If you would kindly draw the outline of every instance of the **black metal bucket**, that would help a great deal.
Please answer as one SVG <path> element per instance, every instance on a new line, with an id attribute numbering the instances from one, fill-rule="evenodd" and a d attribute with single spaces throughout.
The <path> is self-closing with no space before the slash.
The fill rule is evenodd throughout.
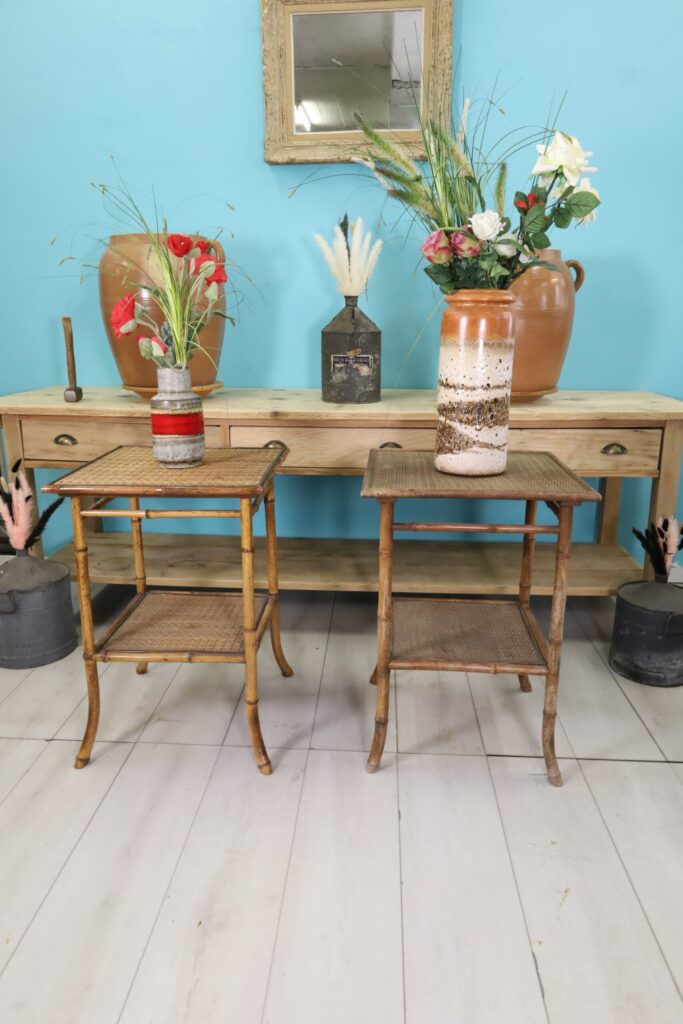
<path id="1" fill-rule="evenodd" d="M 631 680 L 653 686 L 683 686 L 683 588 L 671 583 L 638 581 L 622 585 L 618 590 L 609 664 L 619 674 Z"/>
<path id="2" fill-rule="evenodd" d="M 57 661 L 73 651 L 78 644 L 70 589 L 69 570 L 65 565 L 28 556 L 25 552 L 19 552 L 18 556 L 0 567 L 0 667 L 21 669 L 35 667 Z"/>

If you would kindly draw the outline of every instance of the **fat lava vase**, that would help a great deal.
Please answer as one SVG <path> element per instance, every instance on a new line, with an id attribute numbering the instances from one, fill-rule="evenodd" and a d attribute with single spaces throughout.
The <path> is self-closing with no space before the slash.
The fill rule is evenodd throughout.
<path id="1" fill-rule="evenodd" d="M 437 401 L 437 420 L 435 466 L 438 471 L 455 475 L 482 476 L 501 474 L 506 468 L 513 355 L 516 299 L 510 292 L 493 289 L 462 289 L 445 296 L 447 305 L 442 320 Z"/>
<path id="2" fill-rule="evenodd" d="M 189 367 L 181 369 L 160 367 L 157 372 L 158 380 L 158 392 L 150 401 L 153 451 L 156 458 L 162 465 L 171 468 L 188 468 L 201 464 L 205 453 L 205 433 L 201 398 L 192 389 Z"/>

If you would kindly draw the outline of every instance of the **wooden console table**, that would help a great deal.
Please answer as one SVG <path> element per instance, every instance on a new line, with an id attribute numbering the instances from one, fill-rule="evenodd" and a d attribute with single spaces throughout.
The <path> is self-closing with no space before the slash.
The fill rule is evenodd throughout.
<path id="1" fill-rule="evenodd" d="M 643 477 L 652 479 L 650 517 L 671 513 L 676 506 L 683 439 L 683 401 L 643 392 L 563 391 L 534 403 L 511 406 L 511 449 L 552 452 L 580 476 L 600 479 L 603 499 L 594 544 L 574 544 L 569 584 L 569 594 L 612 595 L 619 584 L 641 575 L 640 565 L 616 542 L 622 478 Z M 319 389 L 225 389 L 204 400 L 208 446 L 256 447 L 281 440 L 290 450 L 284 473 L 362 476 L 370 449 L 392 443 L 414 451 L 434 448 L 435 398 L 433 390 L 386 390 L 380 403 L 364 406 L 339 406 L 322 403 Z M 23 456 L 27 468 L 73 468 L 119 445 L 150 444 L 148 405 L 136 396 L 113 387 L 89 387 L 80 403 L 66 405 L 61 388 L 50 388 L 0 397 L 0 411 L 8 464 Z M 518 587 L 518 543 L 401 541 L 397 545 L 394 572 L 394 589 L 405 592 L 452 593 L 455 580 L 459 593 L 515 594 Z M 321 540 L 282 538 L 279 544 L 280 576 L 282 589 L 343 590 L 377 590 L 376 540 Z M 226 549 L 225 538 L 189 535 L 180 547 L 171 535 L 150 534 L 146 546 L 149 584 L 176 586 L 238 586 L 242 573 L 238 539 Z M 89 538 L 92 582 L 135 582 L 128 535 L 106 531 Z M 552 546 L 540 544 L 537 552 L 534 593 L 552 593 Z M 266 585 L 265 540 L 258 538 L 256 550 L 256 585 Z M 74 565 L 71 544 L 54 555 Z"/>

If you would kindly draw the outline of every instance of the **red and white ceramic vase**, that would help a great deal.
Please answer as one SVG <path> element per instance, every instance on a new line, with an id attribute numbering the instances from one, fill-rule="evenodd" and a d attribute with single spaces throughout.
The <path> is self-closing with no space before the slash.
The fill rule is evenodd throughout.
<path id="1" fill-rule="evenodd" d="M 161 464 L 170 468 L 188 468 L 201 464 L 205 453 L 205 432 L 201 398 L 192 390 L 190 371 L 187 367 L 182 369 L 168 368 L 157 368 L 158 392 L 151 400 L 151 423 L 154 455 Z"/>

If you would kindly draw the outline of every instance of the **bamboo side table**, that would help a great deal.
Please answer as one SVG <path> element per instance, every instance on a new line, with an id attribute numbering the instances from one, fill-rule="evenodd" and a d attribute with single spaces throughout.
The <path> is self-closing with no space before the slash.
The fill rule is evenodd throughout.
<path id="1" fill-rule="evenodd" d="M 98 662 L 136 662 L 138 674 L 146 673 L 149 662 L 179 662 L 244 663 L 246 668 L 245 698 L 248 729 L 260 773 L 273 773 L 261 732 L 258 713 L 257 652 L 266 629 L 270 627 L 273 652 L 284 677 L 293 675 L 281 647 L 274 497 L 274 475 L 287 454 L 287 449 L 209 449 L 201 466 L 188 469 L 168 469 L 158 465 L 149 447 L 120 447 L 42 489 L 71 498 L 84 657 L 89 707 L 86 731 L 74 766 L 81 769 L 88 763 L 97 732 L 100 708 Z M 241 520 L 242 592 L 147 590 L 141 520 L 166 518 L 235 518 Z M 94 634 L 85 521 L 91 518 L 130 518 L 137 594 L 98 640 Z M 255 594 L 254 582 L 253 516 L 264 500 L 268 562 L 268 594 Z M 142 509 L 139 502 L 144 498 L 239 498 L 238 509 Z M 129 509 L 106 509 L 116 497 L 129 499 Z"/>
<path id="2" fill-rule="evenodd" d="M 415 669 L 517 674 L 522 691 L 531 691 L 530 675 L 545 676 L 542 746 L 549 782 L 557 787 L 563 785 L 554 744 L 560 663 L 574 507 L 588 501 L 600 501 L 600 495 L 548 453 L 509 453 L 507 471 L 499 476 L 473 477 L 443 475 L 434 469 L 432 453 L 384 449 L 371 451 L 361 493 L 380 502 L 378 633 L 377 664 L 371 680 L 378 687 L 374 737 L 367 764 L 369 773 L 379 769 L 387 732 L 390 670 Z M 397 531 L 519 534 L 523 536 L 518 599 L 394 598 L 392 593 L 393 535 Z M 394 522 L 395 500 L 408 497 L 519 500 L 525 501 L 525 525 L 509 524 Z M 557 541 L 549 634 L 546 641 L 530 605 L 535 539 L 539 535 L 556 535 Z M 559 521 L 557 527 L 536 524 L 537 502 L 544 501 Z M 457 593 L 457 578 L 452 587 Z"/>

